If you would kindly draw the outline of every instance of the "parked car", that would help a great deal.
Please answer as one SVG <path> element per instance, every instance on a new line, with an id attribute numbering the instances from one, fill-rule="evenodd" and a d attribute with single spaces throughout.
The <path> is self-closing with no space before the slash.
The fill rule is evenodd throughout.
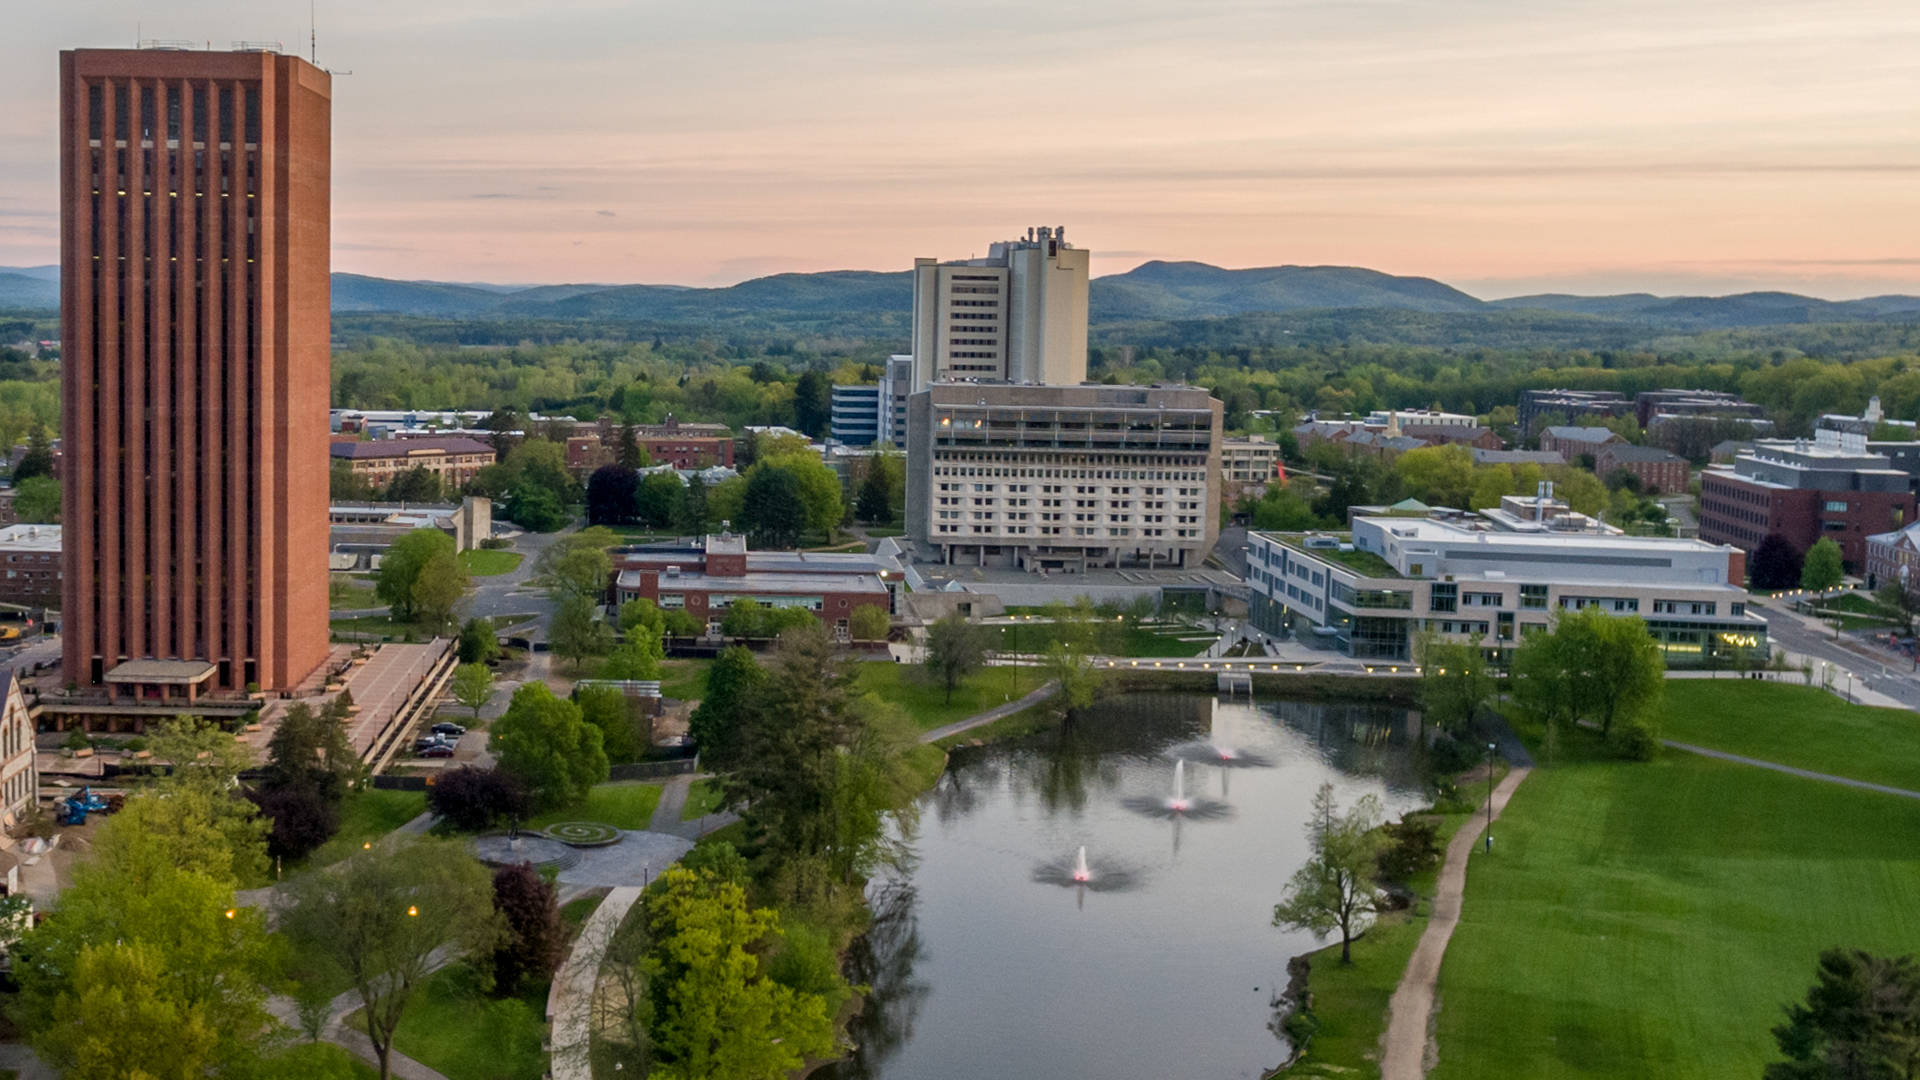
<path id="1" fill-rule="evenodd" d="M 420 750 L 416 756 L 423 758 L 452 758 L 456 753 L 452 746 L 444 744 L 437 744 Z"/>
<path id="2" fill-rule="evenodd" d="M 452 737 L 456 739 L 466 733 L 467 729 L 456 723 L 442 721 L 432 725 L 431 732 Z"/>
<path id="3" fill-rule="evenodd" d="M 450 747 L 454 745 L 454 741 L 437 735 L 426 735 L 415 740 L 414 747 L 417 751 L 442 746 Z"/>

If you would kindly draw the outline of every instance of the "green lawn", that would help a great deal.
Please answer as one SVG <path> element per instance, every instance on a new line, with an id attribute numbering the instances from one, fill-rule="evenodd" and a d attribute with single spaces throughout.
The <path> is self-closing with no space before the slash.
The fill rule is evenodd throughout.
<path id="1" fill-rule="evenodd" d="M 1044 673 L 1039 667 L 992 667 L 976 672 L 956 687 L 949 702 L 943 687 L 922 678 L 923 667 L 874 661 L 858 664 L 858 687 L 904 709 L 923 730 L 957 721 L 1023 696 L 1046 680 Z"/>
<path id="2" fill-rule="evenodd" d="M 275 1057 L 270 1064 L 277 1075 L 292 1077 L 351 1077 L 355 1080 L 369 1080 L 378 1076 L 377 1071 L 341 1047 L 325 1042 L 305 1042 L 289 1047 L 285 1052 Z M 8 1069 L 0 1069 L 0 1080 L 17 1080 L 17 1073 Z"/>
<path id="3" fill-rule="evenodd" d="M 1920 790 L 1920 715 L 1908 710 L 1852 705 L 1818 687 L 1735 679 L 1701 680 L 1667 680 L 1663 734 L 1668 738 L 1774 762 L 1879 783 Z"/>
<path id="4" fill-rule="evenodd" d="M 596 893 L 576 898 L 561 906 L 560 913 L 563 922 L 567 927 L 570 936 L 577 935 L 582 926 L 604 899 L 604 893 Z"/>
<path id="5" fill-rule="evenodd" d="M 663 788 L 659 783 L 617 781 L 594 786 L 583 804 L 577 807 L 546 813 L 527 822 L 527 828 L 540 829 L 559 822 L 574 821 L 597 822 L 628 830 L 646 830 Z"/>
<path id="6" fill-rule="evenodd" d="M 329 598 L 330 608 L 337 610 L 362 609 L 380 606 L 373 586 L 342 574 L 332 574 L 329 579 Z"/>
<path id="7" fill-rule="evenodd" d="M 1171 627 L 1163 623 L 1148 627 L 1129 619 L 1103 648 L 1121 656 L 1136 657 L 1186 657 L 1201 654 L 1211 643 L 1211 636 L 1206 631 L 1191 627 Z M 1036 654 L 1043 652 L 1058 637 L 1056 624 L 1037 621 L 992 626 L 997 635 L 992 645 L 996 651 Z M 1181 639 L 1208 637 L 1207 641 L 1187 641 Z"/>
<path id="8" fill-rule="evenodd" d="M 1388 1003 L 1431 916 L 1431 903 L 1439 865 L 1408 882 L 1417 899 L 1411 909 L 1384 915 L 1353 947 L 1353 964 L 1341 965 L 1338 940 L 1310 956 L 1309 984 L 1319 1025 L 1306 1054 L 1288 1075 L 1300 1077 L 1380 1077 L 1379 1042 L 1385 1027 Z M 1471 817 L 1468 813 L 1442 814 L 1438 840 L 1443 847 Z"/>
<path id="9" fill-rule="evenodd" d="M 1841 945 L 1894 954 L 1913 952 L 1920 911 L 1920 803 L 1677 752 L 1645 764 L 1596 759 L 1583 732 L 1562 739 L 1561 766 L 1537 770 L 1521 785 L 1495 830 L 1495 851 L 1471 857 L 1463 917 L 1443 963 L 1437 1024 L 1438 1063 L 1430 1080 L 1500 1077 L 1695 1080 L 1757 1076 L 1776 1053 L 1770 1033 L 1784 1003 L 1804 998 L 1821 949 Z"/>
<path id="10" fill-rule="evenodd" d="M 662 683 L 662 693 L 665 697 L 681 700 L 699 700 L 705 696 L 708 677 L 713 661 L 704 659 L 667 659 L 661 663 Z"/>
<path id="11" fill-rule="evenodd" d="M 520 552 L 503 549 L 472 549 L 459 553 L 458 560 L 463 569 L 473 576 L 494 576 L 511 572 L 519 567 L 525 556 Z"/>
<path id="12" fill-rule="evenodd" d="M 307 865 L 316 867 L 329 865 L 361 849 L 364 842 L 376 840 L 425 812 L 425 792 L 366 788 L 350 794 L 340 806 L 340 828 L 333 837 L 307 858 Z"/>
<path id="13" fill-rule="evenodd" d="M 435 973 L 414 995 L 395 1035 L 395 1049 L 454 1080 L 541 1080 L 549 1061 L 542 1044 L 546 1033 L 544 1014 L 548 989 L 545 983 L 535 985 L 516 997 L 496 999 L 478 990 L 471 970 L 460 964 Z"/>
<path id="14" fill-rule="evenodd" d="M 722 798 L 719 781 L 711 779 L 696 780 L 692 785 L 682 815 L 682 821 L 692 821 L 719 810 Z"/>
<path id="15" fill-rule="evenodd" d="M 371 615 L 352 618 L 331 619 L 330 624 L 334 637 L 343 640 L 378 641 L 388 638 L 398 641 L 425 641 L 433 636 L 431 630 L 418 624 L 406 622 L 397 622 L 387 615 Z"/>

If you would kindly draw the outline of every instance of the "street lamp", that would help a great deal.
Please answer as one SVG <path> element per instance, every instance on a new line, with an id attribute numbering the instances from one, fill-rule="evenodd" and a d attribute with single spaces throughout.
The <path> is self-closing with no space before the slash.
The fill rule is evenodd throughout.
<path id="1" fill-rule="evenodd" d="M 1490 741 L 1487 745 L 1488 755 L 1488 776 L 1489 792 L 1487 804 L 1487 827 L 1485 837 L 1485 851 L 1490 854 L 1493 840 L 1492 832 L 1494 812 L 1493 808 L 1494 790 L 1494 755 L 1496 748 L 1496 744 Z"/>

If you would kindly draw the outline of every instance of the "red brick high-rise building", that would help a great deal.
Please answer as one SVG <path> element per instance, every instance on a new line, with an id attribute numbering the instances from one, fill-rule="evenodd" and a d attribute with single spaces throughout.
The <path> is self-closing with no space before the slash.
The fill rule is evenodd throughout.
<path id="1" fill-rule="evenodd" d="M 83 686 L 135 683 L 135 697 L 166 699 L 176 692 L 291 687 L 315 670 L 327 655 L 330 158 L 330 76 L 302 60 L 268 51 L 76 50 L 61 53 L 61 112 L 64 548 L 64 677 Z"/>

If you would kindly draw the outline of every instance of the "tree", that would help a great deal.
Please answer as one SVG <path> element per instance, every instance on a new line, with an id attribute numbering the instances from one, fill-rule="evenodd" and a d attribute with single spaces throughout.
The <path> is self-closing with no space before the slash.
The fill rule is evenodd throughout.
<path id="1" fill-rule="evenodd" d="M 29 479 L 42 477 L 56 478 L 55 461 L 46 427 L 37 423 L 28 435 L 25 452 L 20 461 L 13 469 L 12 477 L 16 487 Z"/>
<path id="2" fill-rule="evenodd" d="M 1804 558 L 1799 584 L 1802 589 L 1817 592 L 1824 592 L 1840 585 L 1844 576 L 1842 552 L 1838 544 L 1830 537 L 1823 537 L 1811 546 Z"/>
<path id="3" fill-rule="evenodd" d="M 1874 598 L 1881 606 L 1900 612 L 1905 633 L 1912 634 L 1915 615 L 1920 613 L 1920 598 L 1906 588 L 1903 582 L 1896 580 L 1891 580 L 1879 586 L 1874 594 Z"/>
<path id="4" fill-rule="evenodd" d="M 648 898 L 646 913 L 650 941 L 644 959 L 652 1041 L 657 1061 L 650 1074 L 666 1080 L 780 1080 L 811 1057 L 826 1055 L 833 1046 L 832 1024 L 821 996 L 797 993 L 767 977 L 761 955 L 778 935 L 777 915 L 771 910 L 749 908 L 741 886 L 676 866 L 662 875 L 659 890 Z"/>
<path id="5" fill-rule="evenodd" d="M 668 528 L 679 518 L 681 504 L 685 496 L 685 488 L 676 474 L 669 472 L 648 473 L 639 483 L 635 501 L 635 515 L 639 522 L 651 528 L 660 529 Z"/>
<path id="6" fill-rule="evenodd" d="M 1774 1041 L 1787 1060 L 1766 1065 L 1763 1080 L 1873 1080 L 1920 1077 L 1920 960 L 1913 956 L 1883 957 L 1860 950 L 1834 948 L 1821 952 L 1815 980 L 1805 1002 L 1786 1006 L 1787 1020 L 1773 1029 Z"/>
<path id="7" fill-rule="evenodd" d="M 1755 550 L 1749 565 L 1749 581 L 1754 587 L 1767 590 L 1782 590 L 1800 587 L 1802 575 L 1802 557 L 1787 538 L 1778 533 L 1768 533 Z"/>
<path id="8" fill-rule="evenodd" d="M 642 596 L 622 603 L 618 611 L 618 622 L 621 633 L 630 635 L 638 631 L 643 631 L 657 637 L 665 633 L 666 625 L 666 614 L 652 601 Z"/>
<path id="9" fill-rule="evenodd" d="M 329 496 L 334 503 L 349 503 L 369 501 L 375 496 L 372 487 L 362 475 L 354 470 L 350 459 L 334 458 L 329 467 Z"/>
<path id="10" fill-rule="evenodd" d="M 423 466 L 416 466 L 397 475 L 390 484 L 385 494 L 386 500 L 396 502 L 437 502 L 443 497 L 442 484 L 438 474 Z"/>
<path id="11" fill-rule="evenodd" d="M 612 636 L 604 623 L 595 618 L 592 606 L 586 601 L 576 596 L 566 596 L 559 601 L 549 627 L 549 646 L 556 656 L 572 661 L 577 667 L 588 658 L 606 652 Z"/>
<path id="12" fill-rule="evenodd" d="M 1481 707 L 1493 697 L 1495 684 L 1487 663 L 1475 646 L 1464 642 L 1444 642 L 1431 635 L 1422 635 L 1418 651 L 1421 667 L 1421 701 L 1425 716 L 1444 731 L 1458 733 L 1466 729 L 1473 721 Z"/>
<path id="13" fill-rule="evenodd" d="M 267 839 L 267 854 L 276 859 L 296 860 L 305 856 L 332 837 L 339 827 L 339 817 L 335 806 L 312 787 L 293 786 L 250 791 L 249 795 L 269 824 Z"/>
<path id="14" fill-rule="evenodd" d="M 811 450 L 767 455 L 749 471 L 749 495 L 751 491 L 751 473 L 764 470 L 779 470 L 791 474 L 805 512 L 807 531 L 819 533 L 831 540 L 845 516 L 842 483 L 839 476 Z"/>
<path id="15" fill-rule="evenodd" d="M 892 620 L 886 608 L 879 604 L 864 604 L 854 607 L 849 615 L 849 630 L 853 640 L 868 641 L 878 641 L 886 638 L 891 628 Z"/>
<path id="16" fill-rule="evenodd" d="M 636 499 L 639 488 L 639 478 L 634 469 L 616 464 L 599 467 L 589 477 L 586 493 L 587 518 L 589 525 L 604 525 L 621 524 L 633 520 L 636 514 Z"/>
<path id="17" fill-rule="evenodd" d="M 868 467 L 859 487 L 856 503 L 856 517 L 865 524 L 884 525 L 891 522 L 894 514 L 889 462 L 885 456 L 876 456 L 869 461 Z"/>
<path id="18" fill-rule="evenodd" d="M 756 465 L 749 473 L 740 510 L 740 523 L 755 548 L 794 548 L 807 524 L 808 510 L 802 499 L 799 482 L 792 472 L 777 468 L 766 468 Z"/>
<path id="19" fill-rule="evenodd" d="M 809 370 L 802 373 L 795 384 L 793 401 L 795 428 L 813 439 L 824 439 L 829 432 L 831 419 L 831 382 L 825 374 L 816 370 Z"/>
<path id="20" fill-rule="evenodd" d="M 687 480 L 679 508 L 679 515 L 673 524 L 675 529 L 689 535 L 698 535 L 706 532 L 708 516 L 707 484 L 697 472 L 687 475 Z"/>
<path id="21" fill-rule="evenodd" d="M 1513 664 L 1516 697 L 1537 717 L 1549 725 L 1550 736 L 1557 722 L 1597 721 L 1605 737 L 1612 738 L 1619 728 L 1629 738 L 1623 747 L 1634 756 L 1650 756 L 1657 743 L 1651 717 L 1664 689 L 1664 660 L 1661 651 L 1638 616 L 1614 616 L 1592 607 L 1560 614 L 1551 632 L 1528 635 L 1516 652 Z"/>
<path id="22" fill-rule="evenodd" d="M 1313 528 L 1318 522 L 1307 499 L 1295 491 L 1295 484 L 1269 484 L 1266 493 L 1253 505 L 1252 522 L 1256 528 L 1284 532 L 1299 532 Z"/>
<path id="23" fill-rule="evenodd" d="M 491 620 L 485 617 L 476 616 L 468 619 L 461 629 L 456 645 L 458 661 L 463 664 L 486 664 L 497 658 L 500 653 L 498 638 Z"/>
<path id="24" fill-rule="evenodd" d="M 460 703 L 470 708 L 475 721 L 479 720 L 480 710 L 492 697 L 494 689 L 494 675 L 486 665 L 477 663 L 464 663 L 457 666 L 451 678 L 451 687 L 454 698 Z"/>
<path id="25" fill-rule="evenodd" d="M 284 714 L 269 743 L 265 787 L 271 790 L 298 788 L 310 790 L 329 802 L 337 802 L 360 777 L 361 764 L 336 714 L 328 710 L 316 711 L 303 702 L 295 702 Z"/>
<path id="26" fill-rule="evenodd" d="M 417 619 L 437 629 L 447 626 L 454 621 L 454 613 L 470 584 L 469 576 L 452 551 L 438 551 L 431 555 L 420 568 L 412 588 L 412 609 Z"/>
<path id="27" fill-rule="evenodd" d="M 514 994 L 524 985 L 536 984 L 551 977 L 567 953 L 567 931 L 561 919 L 555 887 L 534 870 L 529 862 L 497 868 L 492 877 L 493 905 L 505 929 L 492 957 L 495 993 Z"/>
<path id="28" fill-rule="evenodd" d="M 965 678 L 985 664 L 988 641 L 985 628 L 971 622 L 963 615 L 956 612 L 941 618 L 927 626 L 925 670 L 932 679 L 945 690 L 945 703 L 950 703 L 953 691 Z"/>
<path id="29" fill-rule="evenodd" d="M 605 668 L 605 678 L 630 681 L 657 680 L 661 677 L 661 663 L 665 656 L 659 632 L 646 629 L 637 629 L 627 636 L 627 640 L 612 651 Z"/>
<path id="30" fill-rule="evenodd" d="M 604 685 L 583 685 L 576 688 L 575 699 L 583 720 L 601 732 L 603 750 L 610 763 L 624 763 L 639 760 L 647 749 L 636 731 L 634 709 L 625 692 L 616 687 Z"/>
<path id="31" fill-rule="evenodd" d="M 1346 815 L 1340 814 L 1331 784 L 1322 784 L 1316 795 L 1307 829 L 1313 855 L 1290 879 L 1283 900 L 1274 908 L 1273 925 L 1309 931 L 1319 939 L 1337 929 L 1341 936 L 1341 963 L 1351 964 L 1351 942 L 1364 917 L 1379 910 L 1382 898 L 1378 885 L 1378 863 L 1386 841 L 1376 830 L 1384 816 L 1376 796 L 1363 796 Z"/>
<path id="32" fill-rule="evenodd" d="M 522 424 L 522 417 L 512 406 L 502 406 L 496 408 L 488 417 L 484 426 L 490 433 L 489 440 L 499 458 L 504 460 L 510 453 L 516 443 Z"/>
<path id="33" fill-rule="evenodd" d="M 543 682 L 529 682 L 516 690 L 504 715 L 490 726 L 489 748 L 503 769 L 520 780 L 537 806 L 552 808 L 571 806 L 583 801 L 591 787 L 607 779 L 609 766 L 599 729 L 584 722 L 577 705 L 556 697 Z"/>
<path id="34" fill-rule="evenodd" d="M 731 645 L 721 651 L 709 671 L 705 695 L 689 719 L 689 733 L 700 752 L 703 763 L 709 768 L 725 770 L 737 763 L 744 743 L 743 731 L 747 717 L 764 684 L 765 672 L 748 648 Z"/>
<path id="35" fill-rule="evenodd" d="M 565 505 L 555 493 L 544 488 L 527 487 L 513 489 L 506 495 L 504 515 L 508 520 L 534 532 L 544 533 L 557 531 L 566 526 L 569 518 Z"/>
<path id="36" fill-rule="evenodd" d="M 21 523 L 58 524 L 61 520 L 62 491 L 60 481 L 52 476 L 39 475 L 17 483 L 14 505 L 15 513 Z"/>
<path id="37" fill-rule="evenodd" d="M 421 527 L 396 538 L 383 557 L 376 581 L 376 597 L 390 605 L 393 618 L 400 621 L 413 621 L 417 613 L 414 589 L 424 567 L 437 555 L 456 556 L 453 538 L 437 529 Z M 437 597 L 437 585 L 429 589 L 430 595 Z"/>
<path id="38" fill-rule="evenodd" d="M 589 528 L 562 538 L 547 546 L 535 560 L 533 581 L 557 601 L 567 597 L 577 597 L 596 607 L 605 601 L 613 573 L 612 562 L 607 550 L 616 540 L 615 534 L 603 528 Z"/>
<path id="39" fill-rule="evenodd" d="M 282 929 L 309 960 L 352 988 L 362 1004 L 361 1023 L 376 1052 L 381 1080 L 388 1078 L 393 1036 L 415 992 L 435 966 L 434 960 L 490 955 L 500 935 L 499 919 L 493 908 L 491 876 L 457 843 L 405 837 L 381 858 L 352 857 L 325 872 L 302 875 L 291 884 L 292 904 L 282 915 Z"/>
<path id="40" fill-rule="evenodd" d="M 513 821 L 525 817 L 530 807 L 524 787 L 511 775 L 496 768 L 482 769 L 471 765 L 442 772 L 427 790 L 427 806 L 433 813 L 460 831 L 476 832 L 490 828 L 503 820 Z"/>

